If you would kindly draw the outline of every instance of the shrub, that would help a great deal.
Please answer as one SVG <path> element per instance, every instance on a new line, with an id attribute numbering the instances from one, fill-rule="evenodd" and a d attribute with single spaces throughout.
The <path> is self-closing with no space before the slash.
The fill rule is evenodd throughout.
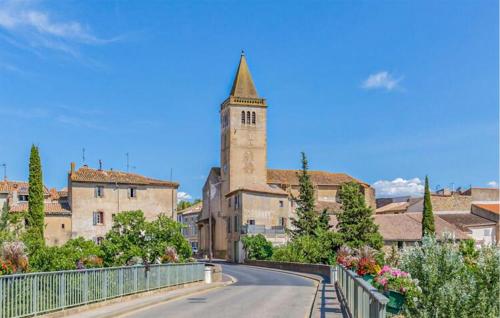
<path id="1" fill-rule="evenodd" d="M 439 243 L 433 237 L 425 237 L 421 245 L 405 249 L 401 254 L 400 265 L 403 270 L 411 273 L 412 277 L 418 279 L 422 292 L 417 303 L 409 302 L 405 309 L 407 317 L 498 317 L 500 313 L 500 306 L 498 300 L 498 296 L 500 292 L 500 252 L 496 246 L 485 246 L 475 251 L 477 255 L 471 265 L 463 256 L 458 244 L 450 241 Z"/>
<path id="2" fill-rule="evenodd" d="M 243 247 L 246 252 L 246 258 L 252 260 L 267 260 L 271 258 L 273 253 L 273 248 L 272 243 L 266 240 L 265 236 L 261 234 L 250 236 L 246 236 L 242 238 Z"/>
<path id="3" fill-rule="evenodd" d="M 4 242 L 2 246 L 2 258 L 4 262 L 9 264 L 12 268 L 13 273 L 23 272 L 27 270 L 28 266 L 28 258 L 25 251 L 26 247 L 24 243 L 20 241 L 15 241 L 11 242 Z"/>

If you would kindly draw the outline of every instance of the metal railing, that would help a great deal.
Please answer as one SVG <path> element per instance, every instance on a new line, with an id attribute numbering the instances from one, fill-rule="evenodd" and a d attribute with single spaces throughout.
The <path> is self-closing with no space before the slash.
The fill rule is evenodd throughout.
<path id="1" fill-rule="evenodd" d="M 342 266 L 337 265 L 337 283 L 340 290 L 345 301 L 345 304 L 353 318 L 386 318 L 386 305 L 389 300 L 375 288 L 370 284 L 366 282 L 354 272 L 348 270 Z"/>
<path id="2" fill-rule="evenodd" d="M 284 235 L 285 233 L 285 227 L 281 226 L 275 226 L 267 227 L 264 225 L 256 225 L 246 224 L 242 226 L 241 230 L 241 234 L 253 234 L 274 235 Z"/>
<path id="3" fill-rule="evenodd" d="M 108 299 L 155 289 L 204 280 L 204 263 L 188 263 L 186 264 L 166 264 L 150 265 L 148 270 L 143 266 L 135 266 L 91 269 L 21 274 L 0 276 L 0 317 L 5 318 L 30 316 L 49 312 Z"/>

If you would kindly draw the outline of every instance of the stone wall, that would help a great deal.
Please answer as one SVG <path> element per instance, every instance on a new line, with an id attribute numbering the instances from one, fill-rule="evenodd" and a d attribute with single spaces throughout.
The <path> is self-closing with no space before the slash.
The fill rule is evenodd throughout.
<path id="1" fill-rule="evenodd" d="M 255 266 L 285 270 L 318 275 L 322 276 L 328 282 L 330 282 L 331 276 L 332 267 L 328 265 L 322 264 L 306 264 L 302 263 L 280 262 L 269 261 L 253 260 L 245 260 L 245 264 Z"/>

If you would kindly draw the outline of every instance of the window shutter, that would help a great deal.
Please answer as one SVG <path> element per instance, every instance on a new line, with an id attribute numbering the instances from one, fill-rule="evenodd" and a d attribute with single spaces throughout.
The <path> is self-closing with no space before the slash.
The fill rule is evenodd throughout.
<path id="1" fill-rule="evenodd" d="M 96 225 L 97 223 L 96 216 L 97 218 L 96 212 L 93 212 L 93 225 Z"/>
<path id="2" fill-rule="evenodd" d="M 97 186 L 94 188 L 95 192 L 95 196 L 97 199 L 98 195 L 98 186 Z"/>

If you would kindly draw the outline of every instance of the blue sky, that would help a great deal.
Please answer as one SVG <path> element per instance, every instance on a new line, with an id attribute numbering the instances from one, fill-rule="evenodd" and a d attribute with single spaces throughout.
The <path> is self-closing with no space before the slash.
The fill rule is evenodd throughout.
<path id="1" fill-rule="evenodd" d="M 416 193 L 423 189 L 420 181 L 428 173 L 432 186 L 490 186 L 499 181 L 498 1 L 335 1 L 313 2 L 213 1 L 0 1 L 0 124 L 4 133 L 0 147 L 0 163 L 7 163 L 9 179 L 27 179 L 29 149 L 32 142 L 40 146 L 46 185 L 59 188 L 65 186 L 70 161 L 82 165 L 82 148 L 86 148 L 86 162 L 95 168 L 100 158 L 105 168 L 126 169 L 126 152 L 130 153 L 131 171 L 168 180 L 171 169 L 183 192 L 198 198 L 209 168 L 219 163 L 219 105 L 228 95 L 241 50 L 245 50 L 259 94 L 268 99 L 268 166 L 274 168 L 299 168 L 299 151 L 307 152 L 312 169 L 345 172 L 375 185 L 380 195 Z"/>

